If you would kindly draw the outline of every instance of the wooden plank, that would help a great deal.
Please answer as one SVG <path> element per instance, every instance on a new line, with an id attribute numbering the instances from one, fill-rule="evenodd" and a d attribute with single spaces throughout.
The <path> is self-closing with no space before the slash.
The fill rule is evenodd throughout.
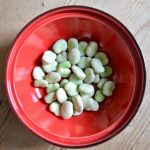
<path id="1" fill-rule="evenodd" d="M 43 150 L 41 149 L 48 150 L 52 149 L 55 150 L 64 149 L 49 144 L 42 140 L 37 137 L 27 130 L 18 120 L 10 109 L 6 96 L 4 89 L 4 73 L 6 56 L 9 51 L 11 45 L 13 40 L 22 27 L 26 25 L 29 21 L 43 12 L 56 7 L 67 5 L 81 5 L 93 7 L 105 11 L 114 16 L 126 25 L 133 34 L 134 35 L 142 50 L 147 70 L 147 82 L 145 94 L 144 99 L 139 111 L 136 116 L 127 128 L 122 132 L 114 138 L 107 142 L 98 146 L 93 147 L 87 149 L 98 150 L 146 150 L 150 149 L 150 108 L 149 110 L 150 102 L 150 77 L 149 73 L 150 63 L 149 59 L 150 57 L 149 43 L 150 39 L 150 0 L 117 0 L 113 1 L 107 0 L 88 0 L 84 1 L 78 0 L 40 0 L 36 1 L 32 0 L 4 0 L 6 1 L 0 0 L 0 70 L 1 74 L 0 79 L 0 99 L 2 100 L 2 104 L 0 106 L 0 149 L 4 150 L 8 150 L 10 149 L 15 150 L 19 149 L 23 150 L 30 149 Z"/>

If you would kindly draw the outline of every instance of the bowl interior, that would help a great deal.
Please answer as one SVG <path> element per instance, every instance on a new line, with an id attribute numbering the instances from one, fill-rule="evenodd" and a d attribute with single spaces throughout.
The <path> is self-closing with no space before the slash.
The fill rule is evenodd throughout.
<path id="1" fill-rule="evenodd" d="M 17 40 L 13 47 L 13 51 L 11 55 L 13 68 L 10 68 L 11 74 L 10 86 L 13 90 L 13 100 L 12 104 L 15 110 L 18 111 L 20 116 L 25 124 L 31 128 L 37 133 L 37 132 L 46 137 L 47 140 L 55 142 L 63 138 L 63 142 L 67 144 L 71 142 L 75 143 L 73 139 L 83 139 L 83 143 L 87 143 L 85 138 L 96 134 L 100 134 L 99 139 L 100 139 L 107 135 L 115 126 L 123 116 L 132 102 L 133 97 L 135 93 L 136 79 L 136 71 L 133 57 L 128 44 L 121 33 L 116 27 L 111 25 L 102 18 L 100 19 L 89 17 L 85 15 L 81 16 L 75 13 L 68 16 L 64 15 L 56 16 L 59 14 L 47 15 L 45 18 L 39 19 L 29 25 L 28 29 L 25 29 Z M 84 112 L 83 115 L 66 120 L 60 118 L 55 116 L 47 110 L 47 105 L 43 101 L 43 96 L 45 95 L 45 91 L 41 89 L 33 87 L 32 70 L 36 65 L 41 65 L 41 56 L 44 51 L 51 48 L 52 44 L 58 39 L 62 38 L 67 39 L 71 37 L 76 37 L 79 41 L 84 40 L 88 41 L 93 40 L 97 42 L 101 45 L 100 51 L 106 52 L 110 61 L 110 65 L 113 69 L 113 75 L 111 78 L 116 82 L 116 88 L 113 96 L 108 98 L 102 103 L 100 104 L 100 108 L 98 112 Z"/>

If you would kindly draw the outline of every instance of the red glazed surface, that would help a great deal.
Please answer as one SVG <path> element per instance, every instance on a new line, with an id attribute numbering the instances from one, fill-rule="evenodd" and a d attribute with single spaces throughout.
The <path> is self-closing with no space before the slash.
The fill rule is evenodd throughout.
<path id="1" fill-rule="evenodd" d="M 144 90 L 145 84 L 145 69 L 143 59 L 139 48 L 136 42 L 128 30 L 119 22 L 111 16 L 105 13 L 95 9 L 84 7 L 72 6 L 74 7 L 63 7 L 49 11 L 41 15 L 29 23 L 20 33 L 17 37 L 12 47 L 7 61 L 6 74 L 6 87 L 10 103 L 20 120 L 32 131 L 39 136 L 47 141 L 57 145 L 68 147 L 82 147 L 100 143 L 114 136 L 126 126 L 134 115 L 140 105 Z M 41 65 L 41 56 L 44 51 L 50 48 L 53 43 L 58 39 L 62 38 L 67 39 L 74 36 L 80 40 L 92 40 L 96 41 L 103 46 L 101 50 L 107 53 L 110 60 L 110 66 L 112 66 L 114 73 L 112 77 L 116 84 L 116 89 L 113 96 L 107 99 L 101 104 L 98 112 L 84 112 L 83 115 L 66 120 L 64 120 L 55 116 L 47 110 L 47 105 L 43 103 L 41 98 L 45 95 L 43 90 L 34 88 L 32 85 L 32 78 L 31 73 L 34 66 Z"/>

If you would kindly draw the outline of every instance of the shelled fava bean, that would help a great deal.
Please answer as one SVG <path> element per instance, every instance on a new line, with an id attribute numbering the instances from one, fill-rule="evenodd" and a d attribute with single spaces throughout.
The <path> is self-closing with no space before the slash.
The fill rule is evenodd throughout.
<path id="1" fill-rule="evenodd" d="M 75 38 L 71 38 L 67 40 L 61 39 L 57 40 L 53 45 L 51 50 L 46 50 L 43 54 L 41 61 L 41 66 L 36 66 L 33 70 L 32 74 L 34 81 L 34 87 L 39 88 L 45 88 L 47 94 L 44 98 L 45 103 L 49 104 L 49 111 L 53 113 L 54 115 L 63 117 L 65 119 L 71 118 L 73 116 L 78 116 L 82 114 L 83 110 L 90 111 L 98 111 L 99 107 L 99 103 L 101 103 L 107 97 L 112 95 L 115 89 L 115 85 L 114 81 L 110 81 L 108 77 L 112 76 L 113 70 L 108 64 L 109 60 L 105 52 L 98 52 L 99 47 L 97 43 L 93 41 L 88 42 L 84 41 L 79 41 Z"/>

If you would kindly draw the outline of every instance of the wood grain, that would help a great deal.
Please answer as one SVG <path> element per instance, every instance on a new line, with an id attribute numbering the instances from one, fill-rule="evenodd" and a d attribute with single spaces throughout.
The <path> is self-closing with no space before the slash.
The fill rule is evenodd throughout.
<path id="1" fill-rule="evenodd" d="M 150 102 L 150 74 L 150 60 L 149 62 L 150 54 L 150 49 L 149 51 L 150 43 L 150 0 L 85 0 L 37 0 L 39 1 L 31 0 L 0 0 L 0 74 L 1 72 L 0 81 L 0 99 L 2 102 L 0 106 L 0 149 L 3 150 L 35 150 L 54 150 L 65 149 L 63 148 L 57 147 L 49 144 L 42 140 L 37 137 L 30 132 L 20 123 L 11 110 L 7 101 L 4 85 L 4 73 L 6 57 L 12 43 L 12 42 L 19 31 L 32 19 L 42 13 L 46 11 L 60 6 L 75 5 L 81 5 L 88 6 L 100 9 L 114 16 L 127 26 L 132 33 L 135 37 L 142 51 L 144 57 L 147 73 L 147 81 L 145 94 L 144 99 L 139 111 L 136 116 L 125 130 L 118 135 L 116 137 L 105 143 L 88 149 L 97 150 L 150 150 L 150 108 L 149 110 Z"/>

